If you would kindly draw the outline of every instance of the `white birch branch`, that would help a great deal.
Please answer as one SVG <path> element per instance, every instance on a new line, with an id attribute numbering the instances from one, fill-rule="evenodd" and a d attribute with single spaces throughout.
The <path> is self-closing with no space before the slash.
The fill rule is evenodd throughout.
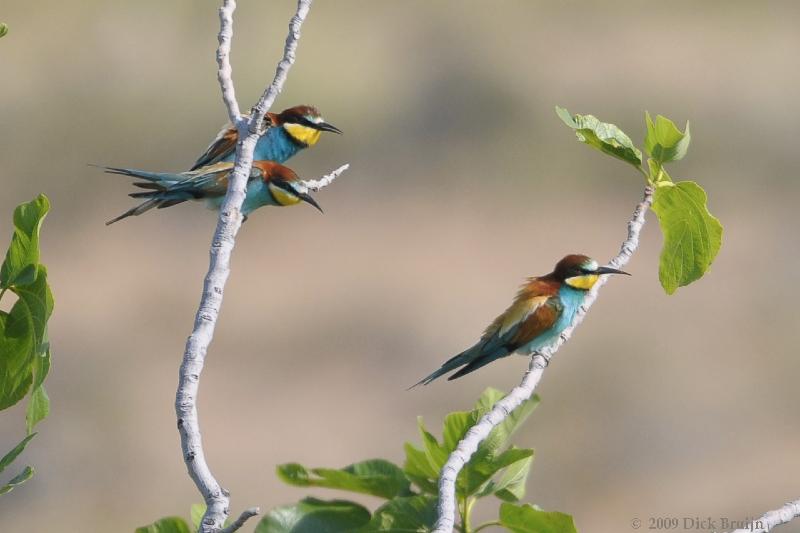
<path id="1" fill-rule="evenodd" d="M 776 526 L 787 523 L 800 516 L 800 499 L 786 503 L 782 508 L 767 512 L 760 518 L 750 523 L 758 528 L 751 527 L 743 529 L 738 529 L 730 533 L 766 533 Z"/>
<path id="2" fill-rule="evenodd" d="M 301 180 L 295 187 L 302 193 L 307 193 L 310 191 L 315 192 L 329 185 L 340 175 L 349 168 L 349 164 L 344 164 L 330 173 L 315 180 Z"/>
<path id="3" fill-rule="evenodd" d="M 220 18 L 219 46 L 217 51 L 218 75 L 223 98 L 229 117 L 239 131 L 235 164 L 210 247 L 210 262 L 192 332 L 187 341 L 180 371 L 175 406 L 184 460 L 190 476 L 205 500 L 207 508 L 200 525 L 200 533 L 215 533 L 220 532 L 229 513 L 229 493 L 223 489 L 211 472 L 205 459 L 200 432 L 196 402 L 199 388 L 199 381 L 208 347 L 212 340 L 215 326 L 223 298 L 224 287 L 230 272 L 230 258 L 235 242 L 235 237 L 242 223 L 241 207 L 245 197 L 245 188 L 252 164 L 255 146 L 259 136 L 257 126 L 282 88 L 288 71 L 294 60 L 300 28 L 309 10 L 312 0 L 299 0 L 296 15 L 292 18 L 283 57 L 278 66 L 275 77 L 259 102 L 257 112 L 247 120 L 242 119 L 235 96 L 234 86 L 231 76 L 230 52 L 233 29 L 232 16 L 236 6 L 235 0 L 224 0 L 219 12 Z M 249 509 L 233 524 L 223 531 L 230 533 L 237 530 L 249 518 L 257 513 L 257 509 Z"/>
<path id="4" fill-rule="evenodd" d="M 583 320 L 588 310 L 597 298 L 597 293 L 610 276 L 602 276 L 586 296 L 571 324 L 554 343 L 532 356 L 529 367 L 520 384 L 501 400 L 472 427 L 468 431 L 443 466 L 439 481 L 438 518 L 433 533 L 452 533 L 455 524 L 456 504 L 455 484 L 458 474 L 490 432 L 524 401 L 531 397 L 543 374 L 550 360 L 563 343 L 569 340 L 574 330 Z M 628 233 L 618 255 L 609 261 L 609 266 L 619 268 L 625 265 L 638 246 L 640 232 L 645 222 L 645 215 L 653 200 L 653 189 L 648 186 L 645 191 L 643 200 L 638 204 L 628 224 Z"/>
<path id="5" fill-rule="evenodd" d="M 218 532 L 220 533 L 233 533 L 242 527 L 247 520 L 259 514 L 260 510 L 258 507 L 254 507 L 244 510 L 237 519 L 237 520 L 228 526 Z"/>

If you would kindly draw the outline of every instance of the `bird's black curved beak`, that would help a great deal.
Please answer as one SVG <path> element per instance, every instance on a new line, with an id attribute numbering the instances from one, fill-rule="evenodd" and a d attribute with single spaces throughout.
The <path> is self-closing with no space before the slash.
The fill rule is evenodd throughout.
<path id="1" fill-rule="evenodd" d="M 616 269 L 608 267 L 602 266 L 597 269 L 596 273 L 599 274 L 617 274 L 632 275 L 628 273 L 621 270 Z"/>
<path id="2" fill-rule="evenodd" d="M 342 134 L 343 132 L 338 128 L 333 125 L 326 122 L 322 122 L 314 125 L 315 128 L 321 131 L 334 132 L 332 133 Z"/>
<path id="3" fill-rule="evenodd" d="M 305 202 L 310 204 L 322 213 L 325 213 L 320 206 L 313 197 L 312 197 L 307 193 L 297 193 L 298 197 Z"/>

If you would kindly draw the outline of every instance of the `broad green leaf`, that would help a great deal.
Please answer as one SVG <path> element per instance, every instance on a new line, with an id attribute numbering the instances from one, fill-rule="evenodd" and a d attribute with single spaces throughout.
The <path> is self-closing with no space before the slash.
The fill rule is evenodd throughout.
<path id="1" fill-rule="evenodd" d="M 346 490 L 390 499 L 399 496 L 411 496 L 410 483 L 402 469 L 388 461 L 380 459 L 374 459 L 350 465 L 342 469 L 330 469 L 322 468 L 308 469 L 296 462 L 277 466 L 278 476 L 285 482 L 292 485 L 306 487 L 312 486 Z"/>
<path id="2" fill-rule="evenodd" d="M 443 448 L 449 455 L 457 446 L 468 430 L 475 424 L 482 413 L 474 410 L 470 412 L 457 412 L 449 413 L 445 418 L 443 429 Z"/>
<path id="3" fill-rule="evenodd" d="M 533 460 L 533 455 L 508 466 L 496 482 L 490 482 L 489 487 L 487 487 L 488 493 L 492 493 L 498 498 L 504 501 L 513 502 L 521 500 L 525 496 L 527 479 Z"/>
<path id="4" fill-rule="evenodd" d="M 405 443 L 404 448 L 406 455 L 406 459 L 403 468 L 406 476 L 422 490 L 427 493 L 432 494 L 438 494 L 436 478 L 437 480 L 439 473 L 431 464 L 425 452 L 416 448 L 410 443 Z"/>
<path id="5" fill-rule="evenodd" d="M 36 277 L 32 283 L 24 286 L 16 286 L 12 288 L 18 299 L 14 307 L 21 304 L 24 308 L 20 310 L 29 324 L 30 329 L 34 337 L 36 354 L 42 354 L 45 350 L 44 343 L 46 342 L 47 332 L 46 327 L 53 310 L 53 297 L 47 282 L 47 268 L 43 265 L 38 265 L 36 269 Z"/>
<path id="6" fill-rule="evenodd" d="M 405 444 L 406 458 L 404 469 L 407 477 L 426 493 L 437 494 L 437 480 L 442 467 L 463 436 L 476 421 L 493 407 L 495 403 L 505 396 L 504 392 L 488 387 L 483 393 L 472 411 L 451 413 L 445 417 L 443 432 L 443 440 L 441 444 L 425 428 L 420 418 L 419 422 L 420 432 L 424 446 L 422 451 L 409 443 Z M 492 477 L 499 474 L 504 477 L 503 469 L 522 462 L 529 467 L 533 450 L 513 448 L 506 450 L 511 436 L 537 406 L 540 398 L 534 396 L 522 404 L 510 414 L 489 435 L 479 446 L 477 450 L 459 474 L 457 482 L 457 489 L 460 496 L 477 494 L 484 495 L 492 493 L 486 490 Z M 524 491 L 524 487 L 513 486 L 515 492 Z M 501 497 L 512 497 L 504 492 Z M 496 490 L 503 490 L 508 488 L 504 486 Z M 520 482 L 524 485 L 524 475 Z"/>
<path id="7" fill-rule="evenodd" d="M 412 497 L 398 498 L 391 500 L 376 510 L 371 520 L 367 526 L 356 533 L 367 533 L 386 532 L 399 533 L 404 532 L 425 533 L 431 531 L 437 518 L 436 502 L 438 498 L 428 495 L 420 495 Z"/>
<path id="8" fill-rule="evenodd" d="M 26 428 L 28 434 L 32 434 L 34 426 L 40 422 L 49 415 L 49 399 L 43 386 L 39 385 L 38 387 L 34 388 L 29 401 L 26 412 Z"/>
<path id="9" fill-rule="evenodd" d="M 533 463 L 533 456 L 532 456 L 508 466 L 494 485 L 491 490 L 497 497 L 506 502 L 516 502 L 525 497 L 525 485 L 528 480 L 528 474 L 531 470 L 531 463 Z"/>
<path id="10" fill-rule="evenodd" d="M 52 312 L 53 300 L 47 281 L 47 271 L 43 265 L 38 265 L 35 281 L 29 285 L 11 287 L 18 297 L 9 313 L 0 313 L 0 410 L 19 402 L 27 393 L 33 382 L 33 373 L 38 369 L 43 379 L 49 366 L 49 356 L 46 351 L 48 345 L 46 333 L 46 324 Z"/>
<path id="11" fill-rule="evenodd" d="M 191 505 L 190 510 L 190 520 L 194 531 L 199 530 L 202 519 L 206 511 L 207 507 L 205 503 L 196 503 Z"/>
<path id="12" fill-rule="evenodd" d="M 630 138 L 615 125 L 602 122 L 592 115 L 572 115 L 567 109 L 556 106 L 556 113 L 566 125 L 575 130 L 578 140 L 587 144 L 607 154 L 624 161 L 638 168 L 642 165 L 642 152 L 634 146 Z"/>
<path id="13" fill-rule="evenodd" d="M 529 505 L 516 505 L 509 503 L 502 503 L 500 510 L 500 522 L 502 526 L 514 533 L 577 533 L 572 517 L 566 514 L 555 512 L 546 512 Z"/>
<path id="14" fill-rule="evenodd" d="M 0 495 L 4 495 L 31 478 L 34 474 L 34 470 L 31 466 L 26 466 L 24 470 L 0 488 Z"/>
<path id="15" fill-rule="evenodd" d="M 8 32 L 8 25 L 4 23 L 0 23 L 0 37 L 1 37 L 5 36 Z"/>
<path id="16" fill-rule="evenodd" d="M 0 460 L 0 473 L 15 460 L 18 455 L 23 451 L 28 443 L 36 434 L 34 433 L 28 435 L 17 445 Z"/>
<path id="17" fill-rule="evenodd" d="M 647 134 L 645 140 L 645 150 L 659 165 L 663 163 L 682 159 L 685 155 L 691 140 L 689 122 L 687 121 L 685 132 L 681 132 L 673 122 L 665 117 L 657 114 L 655 122 L 647 112 L 646 113 Z"/>
<path id="18" fill-rule="evenodd" d="M 42 222 L 50 207 L 49 199 L 43 195 L 39 195 L 35 200 L 18 206 L 15 210 L 13 217 L 13 221 L 15 229 L 5 260 L 0 268 L 0 288 L 6 288 L 16 284 L 26 284 L 33 281 L 30 277 L 31 272 L 27 271 L 25 279 L 17 279 L 29 265 L 36 265 L 39 261 L 39 234 Z"/>
<path id="19" fill-rule="evenodd" d="M 31 386 L 32 380 L 32 353 L 34 353 L 35 340 L 29 321 L 25 320 L 20 302 L 18 300 L 12 308 L 11 313 L 0 312 L 0 410 L 10 407 L 20 401 L 27 393 Z"/>
<path id="20" fill-rule="evenodd" d="M 440 445 L 437 439 L 429 432 L 425 428 L 422 418 L 418 417 L 418 427 L 423 443 L 425 452 L 431 465 L 435 470 L 438 473 L 444 465 L 448 458 L 451 450 L 448 450 Z"/>
<path id="21" fill-rule="evenodd" d="M 470 496 L 481 492 L 485 484 L 496 474 L 505 468 L 525 460 L 529 466 L 534 453 L 533 449 L 521 449 L 513 447 L 496 456 L 489 454 L 476 454 L 458 476 L 457 483 L 457 491 L 461 497 Z"/>
<path id="22" fill-rule="evenodd" d="M 657 187 L 652 208 L 658 217 L 664 238 L 664 244 L 660 259 L 659 277 L 662 285 L 667 294 L 673 294 L 678 287 L 687 285 L 703 276 L 712 263 L 721 246 L 722 234 L 722 225 L 708 210 L 706 192 L 697 184 L 690 181 L 683 181 L 672 185 Z"/>
<path id="23" fill-rule="evenodd" d="M 161 519 L 154 523 L 147 526 L 143 526 L 136 529 L 134 533 L 193 533 L 189 526 L 183 518 L 179 517 L 167 517 Z"/>
<path id="24" fill-rule="evenodd" d="M 540 397 L 534 394 L 532 397 L 522 402 L 519 406 L 506 416 L 502 422 L 496 427 L 492 431 L 478 449 L 486 448 L 493 453 L 497 453 L 507 445 L 510 438 L 525 421 L 540 403 Z M 490 410 L 496 402 L 505 397 L 505 393 L 488 387 L 476 404 L 476 409 L 479 414 L 478 418 Z"/>
<path id="25" fill-rule="evenodd" d="M 370 522 L 370 513 L 366 508 L 354 502 L 339 500 L 326 501 L 308 497 L 293 505 L 278 507 L 270 511 L 259 523 L 255 529 L 255 533 L 352 533 Z"/>

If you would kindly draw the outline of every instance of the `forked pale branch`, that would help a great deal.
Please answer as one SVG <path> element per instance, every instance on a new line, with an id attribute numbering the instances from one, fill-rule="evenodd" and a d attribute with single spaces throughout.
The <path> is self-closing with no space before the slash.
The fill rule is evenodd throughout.
<path id="1" fill-rule="evenodd" d="M 200 533 L 232 533 L 258 512 L 257 508 L 248 509 L 232 524 L 224 529 L 224 523 L 229 513 L 229 494 L 219 483 L 209 469 L 203 450 L 196 403 L 199 387 L 199 381 L 208 347 L 211 343 L 223 296 L 224 287 L 230 272 L 230 260 L 236 236 L 242 222 L 241 207 L 244 201 L 247 181 L 252 165 L 255 146 L 260 135 L 258 126 L 281 90 L 294 59 L 301 26 L 310 8 L 312 0 L 298 0 L 296 15 L 292 18 L 283 54 L 274 78 L 249 118 L 242 117 L 236 100 L 230 61 L 231 42 L 233 35 L 233 13 L 236 7 L 236 0 L 225 0 L 219 11 L 220 19 L 219 46 L 217 51 L 218 77 L 229 118 L 239 131 L 234 169 L 230 179 L 227 193 L 222 205 L 210 249 L 210 262 L 192 332 L 187 341 L 180 371 L 175 406 L 184 459 L 190 476 L 205 500 L 207 507 L 200 526 Z"/>
<path id="2" fill-rule="evenodd" d="M 456 480 L 459 473 L 475 452 L 482 441 L 487 438 L 490 432 L 524 401 L 531 397 L 549 362 L 560 346 L 570 338 L 574 330 L 583 320 L 588 310 L 597 298 L 598 291 L 605 283 L 609 276 L 602 276 L 585 298 L 572 323 L 553 344 L 532 357 L 529 367 L 520 384 L 501 400 L 472 427 L 468 431 L 443 466 L 439 481 L 438 519 L 433 533 L 452 533 L 455 524 L 456 504 Z M 618 255 L 608 262 L 610 267 L 619 268 L 625 265 L 638 247 L 640 233 L 645 221 L 645 215 L 653 200 L 653 189 L 648 186 L 645 191 L 643 200 L 638 204 L 628 224 L 628 233 Z"/>

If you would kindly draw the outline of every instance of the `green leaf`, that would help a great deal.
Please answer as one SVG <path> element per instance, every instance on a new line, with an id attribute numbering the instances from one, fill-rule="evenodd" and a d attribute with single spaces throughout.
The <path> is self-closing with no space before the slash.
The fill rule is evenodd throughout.
<path id="1" fill-rule="evenodd" d="M 673 294 L 678 287 L 687 285 L 703 276 L 713 262 L 721 246 L 722 234 L 722 224 L 708 211 L 706 192 L 697 184 L 690 181 L 684 181 L 671 185 L 657 187 L 652 208 L 658 217 L 664 238 L 664 244 L 660 259 L 659 277 L 662 285 L 667 294 Z"/>
<path id="2" fill-rule="evenodd" d="M 445 418 L 443 430 L 443 448 L 448 455 L 453 451 L 469 429 L 474 425 L 482 414 L 477 409 L 469 412 L 457 412 L 449 413 Z"/>
<path id="3" fill-rule="evenodd" d="M 511 437 L 538 405 L 540 401 L 538 396 L 534 395 L 511 412 L 489 435 L 480 445 L 460 474 L 457 483 L 457 490 L 461 496 L 472 495 L 484 496 L 494 491 L 490 479 L 507 467 L 514 465 L 519 468 L 519 461 L 530 467 L 533 450 L 513 448 L 504 451 L 507 447 Z M 473 414 L 477 420 L 489 411 L 506 394 L 496 389 L 487 388 L 477 402 Z M 524 493 L 524 478 L 523 485 L 520 490 Z M 506 476 L 503 471 L 501 477 Z M 502 496 L 508 496 L 504 492 Z"/>
<path id="4" fill-rule="evenodd" d="M 31 355 L 34 351 L 34 339 L 27 322 L 20 316 L 22 312 L 17 308 L 18 301 L 9 313 L 0 312 L 0 410 L 14 405 L 24 397 L 29 389 L 33 380 L 31 362 Z"/>
<path id="5" fill-rule="evenodd" d="M 475 495 L 480 498 L 492 494 L 504 501 L 514 502 L 518 501 L 524 497 L 526 489 L 525 485 L 533 460 L 533 450 L 529 449 L 521 450 L 528 453 L 517 456 L 515 461 L 508 463 L 508 459 L 513 459 L 516 457 L 510 456 L 502 457 L 508 464 L 504 467 L 499 468 L 500 475 L 496 481 L 489 480 L 488 482 L 480 486 L 480 490 Z M 514 450 L 516 454 L 517 448 L 513 447 L 505 453 Z"/>
<path id="6" fill-rule="evenodd" d="M 13 478 L 7 483 L 0 488 L 0 495 L 6 494 L 32 477 L 34 473 L 34 469 L 30 466 L 26 466 L 24 470 L 19 474 Z"/>
<path id="7" fill-rule="evenodd" d="M 572 517 L 566 514 L 555 512 L 546 512 L 529 505 L 516 505 L 509 503 L 502 503 L 500 510 L 500 521 L 501 525 L 514 533 L 577 533 Z"/>
<path id="8" fill-rule="evenodd" d="M 418 427 L 423 443 L 425 453 L 432 468 L 438 473 L 446 462 L 452 450 L 446 448 L 439 444 L 438 440 L 429 432 L 425 428 L 422 418 L 418 417 Z"/>
<path id="9" fill-rule="evenodd" d="M 23 451 L 28 443 L 36 434 L 34 433 L 28 435 L 16 446 L 1 459 L 0 460 L 0 473 L 15 460 L 18 455 Z"/>
<path id="10" fill-rule="evenodd" d="M 404 448 L 406 455 L 406 460 L 403 467 L 406 476 L 423 491 L 430 494 L 438 494 L 437 480 L 439 473 L 431 464 L 425 452 L 414 447 L 411 443 L 405 443 Z"/>
<path id="11" fill-rule="evenodd" d="M 38 369 L 38 375 L 43 380 L 49 365 L 49 356 L 46 351 L 49 345 L 46 333 L 46 324 L 52 312 L 53 300 L 47 281 L 47 270 L 42 264 L 36 267 L 37 274 L 34 283 L 24 286 L 13 286 L 12 290 L 19 296 L 9 313 L 0 313 L 0 410 L 18 403 L 27 393 L 33 382 L 33 374 Z"/>
<path id="12" fill-rule="evenodd" d="M 14 314 L 14 308 L 21 304 L 21 312 L 28 323 L 35 342 L 34 349 L 37 354 L 43 353 L 46 349 L 45 344 L 47 337 L 46 327 L 53 310 L 53 297 L 47 282 L 47 268 L 43 265 L 37 265 L 36 270 L 36 276 L 34 281 L 28 285 L 11 287 L 18 299 L 10 314 Z"/>
<path id="13" fill-rule="evenodd" d="M 389 499 L 399 496 L 406 496 L 411 495 L 410 482 L 401 469 L 391 462 L 381 459 L 374 459 L 350 465 L 342 469 L 330 469 L 322 468 L 308 469 L 296 462 L 277 466 L 278 476 L 285 482 L 292 485 L 304 487 L 321 487 L 345 490 L 376 496 Z"/>
<path id="14" fill-rule="evenodd" d="M 16 284 L 27 284 L 33 281 L 30 277 L 31 272 L 24 270 L 31 265 L 36 265 L 39 261 L 39 234 L 42 222 L 50 207 L 49 199 L 43 195 L 39 195 L 35 200 L 18 206 L 14 211 L 13 220 L 15 230 L 5 260 L 0 268 L 0 289 L 6 288 Z M 23 279 L 23 272 L 28 276 Z"/>
<path id="15" fill-rule="evenodd" d="M 26 429 L 28 434 L 31 434 L 35 425 L 37 424 L 49 415 L 49 399 L 45 391 L 44 387 L 41 385 L 33 389 L 26 411 Z"/>
<path id="16" fill-rule="evenodd" d="M 167 517 L 161 519 L 154 523 L 147 526 L 143 526 L 136 529 L 134 533 L 192 533 L 192 531 L 184 519 L 180 517 Z"/>
<path id="17" fill-rule="evenodd" d="M 5 36 L 8 32 L 8 25 L 4 23 L 0 23 L 0 37 L 1 37 Z"/>
<path id="18" fill-rule="evenodd" d="M 411 497 L 393 499 L 377 509 L 368 525 L 357 533 L 391 532 L 396 533 L 403 533 L 407 532 L 424 533 L 431 531 L 437 518 L 436 502 L 438 498 L 428 495 L 420 495 Z"/>
<path id="19" fill-rule="evenodd" d="M 567 109 L 556 106 L 556 113 L 566 125 L 575 130 L 578 140 L 585 143 L 602 152 L 624 161 L 638 168 L 642 165 L 642 152 L 634 146 L 630 138 L 615 125 L 602 122 L 592 115 L 572 115 Z"/>
<path id="20" fill-rule="evenodd" d="M 370 513 L 366 508 L 354 502 L 339 500 L 326 501 L 308 497 L 293 505 L 278 507 L 270 511 L 259 523 L 255 529 L 255 533 L 352 533 L 370 522 Z"/>
<path id="21" fill-rule="evenodd" d="M 44 380 L 49 373 L 51 357 L 46 331 L 45 333 L 45 340 L 43 344 L 44 352 L 39 355 L 35 355 L 31 366 L 32 372 L 32 391 L 26 412 L 26 421 L 28 434 L 32 432 L 33 427 L 49 415 L 50 407 L 49 399 L 43 386 Z"/>
<path id="22" fill-rule="evenodd" d="M 507 445 L 510 439 L 516 431 L 525 421 L 540 403 L 540 397 L 534 394 L 532 397 L 526 400 L 510 413 L 504 419 L 499 425 L 495 427 L 478 449 L 487 448 L 493 453 L 497 453 Z M 479 414 L 479 418 L 489 411 L 493 407 L 496 402 L 505 397 L 505 393 L 488 387 L 476 404 L 476 409 Z"/>
<path id="23" fill-rule="evenodd" d="M 646 116 L 647 132 L 645 140 L 645 151 L 660 165 L 666 162 L 674 161 L 682 159 L 685 155 L 687 151 L 691 140 L 689 122 L 687 121 L 685 132 L 681 132 L 673 122 L 665 117 L 657 114 L 655 123 L 646 111 Z"/>
<path id="24" fill-rule="evenodd" d="M 483 491 L 484 485 L 496 474 L 505 468 L 514 465 L 519 462 L 526 461 L 529 467 L 534 450 L 530 449 L 521 449 L 513 447 L 496 456 L 490 453 L 475 454 L 459 475 L 457 482 L 457 492 L 462 497 L 470 496 L 479 493 L 483 495 L 489 493 Z"/>
<path id="25" fill-rule="evenodd" d="M 489 434 L 459 474 L 457 481 L 457 490 L 460 497 L 476 494 L 483 497 L 496 491 L 503 491 L 498 497 L 511 498 L 514 493 L 524 493 L 524 485 L 533 450 L 513 448 L 507 449 L 510 438 L 540 402 L 539 398 L 534 396 L 523 403 Z M 444 463 L 468 430 L 501 399 L 505 396 L 504 392 L 488 387 L 483 393 L 472 411 L 451 413 L 445 417 L 442 444 L 427 431 L 420 418 L 419 427 L 424 446 L 422 450 L 409 443 L 405 444 L 406 460 L 404 467 L 405 473 L 424 493 L 437 494 L 437 480 Z M 506 473 L 502 470 L 513 465 L 515 473 L 509 474 L 522 484 L 511 485 L 510 481 L 499 487 L 490 483 L 491 478 L 498 474 L 505 479 Z M 523 475 L 516 470 L 524 466 L 526 471 Z"/>
<path id="26" fill-rule="evenodd" d="M 191 505 L 190 510 L 190 519 L 194 531 L 199 530 L 201 523 L 203 517 L 206 511 L 207 507 L 205 503 L 196 503 Z"/>

